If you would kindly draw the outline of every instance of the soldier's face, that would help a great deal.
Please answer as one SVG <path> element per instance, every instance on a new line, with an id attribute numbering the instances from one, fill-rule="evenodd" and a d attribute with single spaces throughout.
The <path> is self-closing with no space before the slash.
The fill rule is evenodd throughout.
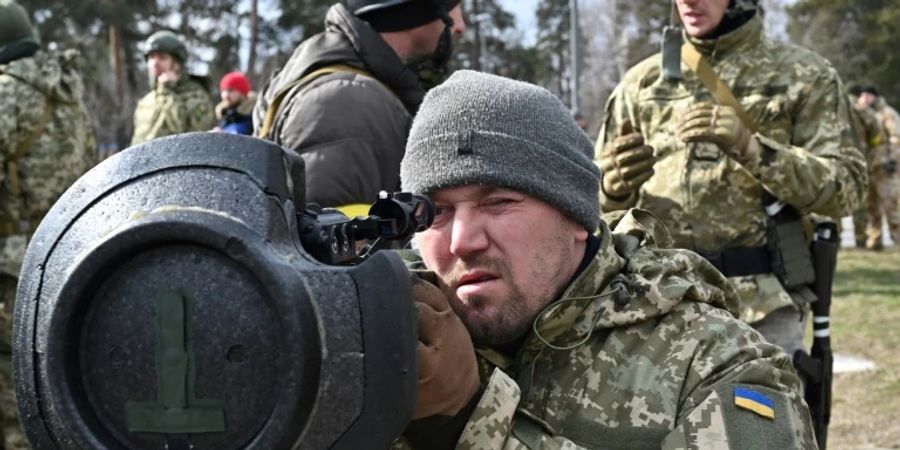
<path id="1" fill-rule="evenodd" d="M 225 89 L 220 92 L 220 97 L 222 101 L 230 105 L 234 105 L 240 103 L 244 99 L 244 95 L 240 91 L 233 89 Z"/>
<path id="2" fill-rule="evenodd" d="M 152 52 L 148 55 L 147 60 L 148 69 L 150 76 L 154 79 L 163 73 L 176 71 L 178 66 L 177 60 L 168 53 L 160 52 Z"/>
<path id="3" fill-rule="evenodd" d="M 857 103 L 860 107 L 864 108 L 868 108 L 872 106 L 876 101 L 876 97 L 872 94 L 868 92 L 864 92 L 857 98 Z"/>
<path id="4" fill-rule="evenodd" d="M 438 210 L 434 225 L 416 238 L 427 267 L 438 275 L 440 287 L 449 298 L 452 307 L 466 325 L 477 345 L 498 345 L 512 342 L 529 330 L 534 319 L 566 286 L 583 258 L 588 231 L 545 202 L 516 191 L 485 186 L 464 186 L 439 190 L 431 196 Z"/>
<path id="5" fill-rule="evenodd" d="M 437 47 L 441 35 L 445 27 L 443 21 L 436 20 L 429 23 L 413 29 L 409 31 L 409 39 L 410 45 L 409 54 L 403 56 L 408 59 L 415 59 L 432 55 Z M 451 28 L 451 33 L 454 38 L 459 38 L 465 31 L 466 25 L 461 8 L 458 4 L 448 14 L 453 21 L 453 25 Z"/>
<path id="6" fill-rule="evenodd" d="M 729 5 L 729 0 L 676 0 L 676 3 L 680 18 L 685 30 L 689 36 L 696 37 L 703 37 L 714 31 L 722 20 Z"/>

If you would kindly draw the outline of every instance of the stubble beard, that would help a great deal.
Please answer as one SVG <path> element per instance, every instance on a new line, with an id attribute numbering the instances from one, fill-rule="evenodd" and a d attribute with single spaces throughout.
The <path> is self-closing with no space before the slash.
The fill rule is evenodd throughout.
<path id="1" fill-rule="evenodd" d="M 564 276 L 563 264 L 554 264 L 541 260 L 535 262 L 536 271 L 555 268 L 555 272 L 548 281 L 549 288 L 542 292 L 534 292 L 529 296 L 512 282 L 512 277 L 505 261 L 481 255 L 464 263 L 448 277 L 443 279 L 457 280 L 467 267 L 475 267 L 498 273 L 507 284 L 509 291 L 505 296 L 498 298 L 487 298 L 483 296 L 469 296 L 465 302 L 458 298 L 454 292 L 446 292 L 451 306 L 467 328 L 475 345 L 493 347 L 511 343 L 519 339 L 530 330 L 534 321 L 540 313 L 555 297 Z M 481 310 L 484 305 L 491 305 L 494 310 L 486 316 Z"/>

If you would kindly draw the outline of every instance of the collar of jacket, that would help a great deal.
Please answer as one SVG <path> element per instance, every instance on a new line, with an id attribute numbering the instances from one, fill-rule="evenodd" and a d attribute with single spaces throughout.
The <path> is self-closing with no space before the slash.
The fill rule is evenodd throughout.
<path id="1" fill-rule="evenodd" d="M 389 87 L 400 99 L 411 113 L 416 112 L 425 95 L 424 89 L 420 86 L 418 74 L 406 67 L 393 49 L 382 39 L 380 35 L 365 22 L 350 13 L 343 4 L 338 3 L 331 7 L 326 15 L 325 23 L 327 32 L 339 32 L 349 41 L 360 61 L 331 61 L 326 64 L 337 63 L 341 62 L 356 66 L 361 65 L 361 69 L 368 71 L 374 77 Z"/>
<path id="2" fill-rule="evenodd" d="M 512 372 L 518 372 L 545 350 L 574 348 L 590 341 L 593 336 L 602 336 L 612 329 L 624 327 L 665 315 L 684 300 L 707 303 L 727 311 L 736 317 L 739 310 L 739 297 L 733 285 L 707 261 L 693 252 L 669 249 L 671 238 L 659 219 L 647 212 L 633 209 L 611 221 L 609 226 L 603 221 L 597 235 L 601 238 L 600 247 L 594 259 L 560 296 L 539 314 L 530 333 L 514 358 L 492 349 L 479 349 L 479 354 L 491 363 L 503 369 L 512 368 Z M 616 292 L 624 290 L 617 305 Z"/>
<path id="3" fill-rule="evenodd" d="M 56 102 L 70 104 L 76 102 L 80 99 L 83 91 L 83 85 L 77 75 L 71 71 L 66 71 L 61 64 L 66 56 L 57 52 L 48 52 L 40 50 L 32 56 L 18 59 L 0 67 L 0 74 L 6 74 L 30 86 L 45 95 L 51 96 Z"/>
<path id="4" fill-rule="evenodd" d="M 247 96 L 243 98 L 239 104 L 235 106 L 229 104 L 223 100 L 215 106 L 215 113 L 217 120 L 221 120 L 225 116 L 232 113 L 242 116 L 250 117 L 257 100 L 257 93 L 254 91 L 250 91 Z"/>
<path id="5" fill-rule="evenodd" d="M 696 38 L 689 36 L 685 33 L 685 39 L 691 43 L 705 56 L 716 58 L 728 53 L 734 52 L 757 45 L 762 40 L 763 32 L 763 25 L 757 14 L 743 25 L 732 31 L 715 39 L 706 39 Z"/>
<path id="6" fill-rule="evenodd" d="M 174 84 L 162 84 L 157 81 L 153 81 L 153 92 L 160 92 L 166 89 L 179 93 L 190 91 L 196 89 L 203 89 L 201 83 L 196 80 L 196 77 L 185 72 L 184 71 Z"/>

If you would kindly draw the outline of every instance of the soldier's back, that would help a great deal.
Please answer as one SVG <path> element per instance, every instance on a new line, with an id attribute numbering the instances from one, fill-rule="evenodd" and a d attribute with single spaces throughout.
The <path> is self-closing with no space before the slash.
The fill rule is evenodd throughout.
<path id="1" fill-rule="evenodd" d="M 39 52 L 32 57 L 20 59 L 0 68 L 0 99 L 6 112 L 0 120 L 0 144 L 0 155 L 7 169 L 2 176 L 6 181 L 0 191 L 0 219 L 7 222 L 26 221 L 39 221 L 63 192 L 95 162 L 95 149 L 90 120 L 82 98 L 85 87 L 77 70 L 77 51 L 60 52 Z"/>

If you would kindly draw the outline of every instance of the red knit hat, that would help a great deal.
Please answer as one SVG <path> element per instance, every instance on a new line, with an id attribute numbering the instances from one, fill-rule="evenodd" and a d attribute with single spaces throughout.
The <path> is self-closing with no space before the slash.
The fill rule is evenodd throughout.
<path id="1" fill-rule="evenodd" d="M 240 72 L 235 71 L 224 75 L 219 84 L 219 87 L 221 91 L 232 89 L 241 93 L 242 95 L 247 96 L 251 88 L 248 79 Z"/>

